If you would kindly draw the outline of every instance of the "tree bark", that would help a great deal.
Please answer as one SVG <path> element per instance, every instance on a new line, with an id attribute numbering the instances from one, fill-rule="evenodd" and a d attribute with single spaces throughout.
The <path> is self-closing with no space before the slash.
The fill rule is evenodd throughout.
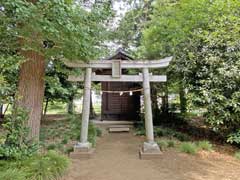
<path id="1" fill-rule="evenodd" d="M 180 108 L 181 114 L 182 114 L 186 113 L 187 109 L 187 103 L 186 94 L 184 90 L 183 84 L 181 82 L 179 89 L 180 104 Z"/>
<path id="2" fill-rule="evenodd" d="M 96 118 L 96 114 L 93 106 L 92 97 L 92 93 L 91 91 L 90 100 L 90 119 L 92 119 Z"/>
<path id="3" fill-rule="evenodd" d="M 0 122 L 2 122 L 4 117 L 3 109 L 3 105 L 0 105 Z"/>
<path id="4" fill-rule="evenodd" d="M 46 98 L 46 101 L 43 114 L 44 117 L 44 119 L 47 113 L 48 106 L 49 100 L 49 98 Z"/>
<path id="5" fill-rule="evenodd" d="M 160 122 L 161 121 L 160 116 L 160 110 L 158 104 L 158 89 L 157 85 L 152 85 L 151 88 L 151 93 L 152 107 L 153 117 L 153 121 L 154 125 L 158 125 Z"/>
<path id="6" fill-rule="evenodd" d="M 73 114 L 74 110 L 73 99 L 74 101 L 74 96 L 71 96 L 68 101 L 68 106 L 67 111 L 68 109 L 68 114 Z"/>
<path id="7" fill-rule="evenodd" d="M 169 109 L 168 96 L 168 85 L 166 81 L 165 87 L 164 90 L 165 88 L 164 92 L 164 96 L 162 98 L 162 109 L 161 107 L 163 114 L 168 114 L 169 113 Z"/>
<path id="8" fill-rule="evenodd" d="M 25 57 L 27 61 L 22 64 L 20 68 L 18 91 L 19 98 L 18 96 L 18 106 L 25 108 L 29 113 L 28 123 L 29 129 L 30 127 L 29 137 L 39 139 L 40 124 L 42 112 L 44 95 L 44 82 L 45 68 L 45 64 L 44 57 L 38 53 L 34 51 L 22 51 L 21 54 Z"/>

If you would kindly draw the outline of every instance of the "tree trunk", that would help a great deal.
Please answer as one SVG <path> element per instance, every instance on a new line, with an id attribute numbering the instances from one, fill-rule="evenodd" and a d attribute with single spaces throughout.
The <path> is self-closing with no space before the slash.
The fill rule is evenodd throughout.
<path id="1" fill-rule="evenodd" d="M 3 105 L 0 105 L 0 122 L 2 122 L 4 117 L 3 109 Z"/>
<path id="2" fill-rule="evenodd" d="M 162 98 L 162 109 L 161 107 L 163 114 L 168 114 L 169 113 L 169 109 L 168 96 L 168 86 L 167 81 L 165 85 L 164 96 Z"/>
<path id="3" fill-rule="evenodd" d="M 49 102 L 49 98 L 46 98 L 46 101 L 43 114 L 44 117 L 44 119 L 47 113 L 48 106 Z"/>
<path id="4" fill-rule="evenodd" d="M 158 104 L 158 87 L 156 85 L 152 85 L 151 88 L 151 97 L 152 105 L 153 117 L 153 121 L 154 125 L 159 125 L 161 119 L 160 118 L 160 110 Z"/>
<path id="5" fill-rule="evenodd" d="M 18 106 L 25 108 L 29 113 L 28 124 L 28 125 L 30 129 L 29 137 L 39 139 L 40 123 L 41 119 L 43 102 L 44 94 L 44 82 L 45 68 L 45 64 L 44 57 L 39 54 L 39 53 L 32 51 L 22 51 L 21 54 L 25 57 L 27 61 L 22 64 L 20 68 L 19 80 L 18 91 L 19 95 L 18 100 Z"/>
<path id="6" fill-rule="evenodd" d="M 93 106 L 92 98 L 92 94 L 91 92 L 90 101 L 90 119 L 92 119 L 96 118 L 96 114 Z"/>
<path id="7" fill-rule="evenodd" d="M 74 96 L 71 96 L 68 101 L 68 106 L 67 111 L 68 109 L 68 114 L 73 114 L 74 110 L 73 99 L 74 101 Z"/>
<path id="8" fill-rule="evenodd" d="M 180 104 L 180 108 L 181 114 L 182 114 L 186 113 L 187 107 L 186 108 L 187 104 L 187 101 L 186 96 L 183 85 L 181 82 L 179 89 Z"/>

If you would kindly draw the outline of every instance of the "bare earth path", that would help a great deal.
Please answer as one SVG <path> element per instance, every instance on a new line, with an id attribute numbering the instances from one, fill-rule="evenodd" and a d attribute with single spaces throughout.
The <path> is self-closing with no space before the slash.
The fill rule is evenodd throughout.
<path id="1" fill-rule="evenodd" d="M 62 179 L 67 180 L 240 180 L 240 162 L 227 155 L 222 155 L 218 153 L 200 154 L 193 156 L 177 152 L 177 150 L 172 149 L 165 151 L 160 159 L 152 160 L 139 160 L 138 155 L 138 147 L 144 140 L 140 137 L 136 137 L 131 133 L 123 133 L 121 134 L 118 133 L 114 134 L 106 134 L 98 140 L 96 151 L 93 158 L 88 160 L 73 160 L 67 176 Z"/>

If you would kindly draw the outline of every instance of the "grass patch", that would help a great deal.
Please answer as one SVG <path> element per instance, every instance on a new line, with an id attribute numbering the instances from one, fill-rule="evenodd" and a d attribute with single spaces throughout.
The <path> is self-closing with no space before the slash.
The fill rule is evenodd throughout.
<path id="1" fill-rule="evenodd" d="M 176 141 L 172 140 L 167 140 L 161 139 L 163 140 L 157 140 L 157 144 L 158 144 L 161 150 L 166 150 L 168 148 L 176 147 Z"/>
<path id="2" fill-rule="evenodd" d="M 81 117 L 78 115 L 73 115 L 68 117 L 68 119 L 64 120 L 58 120 L 46 122 L 46 124 L 43 124 L 41 128 L 40 135 L 40 140 L 43 148 L 49 150 L 57 150 L 62 152 L 63 153 L 69 152 L 70 148 L 68 147 L 77 141 L 79 141 L 80 137 L 81 125 L 81 120 L 80 122 Z M 94 146 L 96 145 L 96 138 L 102 134 L 102 130 L 96 127 L 90 122 L 89 124 L 88 139 L 90 143 Z"/>
<path id="3" fill-rule="evenodd" d="M 188 154 L 196 154 L 198 150 L 198 148 L 195 143 L 189 142 L 184 142 L 180 145 L 179 149 L 180 151 Z"/>
<path id="4" fill-rule="evenodd" d="M 54 151 L 50 151 L 44 154 L 36 154 L 29 158 L 23 159 L 24 160 L 12 161 L 0 161 L 1 168 L 0 169 L 0 179 L 9 180 L 25 180 L 23 179 L 30 180 L 52 180 L 59 179 L 64 173 L 68 167 L 70 162 L 68 158 Z"/>
<path id="5" fill-rule="evenodd" d="M 213 148 L 212 144 L 208 141 L 199 141 L 198 143 L 197 141 L 197 146 L 199 150 L 210 151 L 214 150 L 213 149 Z"/>
<path id="6" fill-rule="evenodd" d="M 188 137 L 188 135 L 174 130 L 169 128 L 161 127 L 155 127 L 154 130 L 154 136 L 157 137 L 162 137 L 175 138 L 179 140 L 180 141 L 190 141 L 191 139 L 189 135 Z M 143 128 L 138 128 L 135 133 L 135 135 L 139 135 L 140 136 L 145 135 L 145 129 Z"/>
<path id="7" fill-rule="evenodd" d="M 235 156 L 236 159 L 240 160 L 240 151 L 239 151 L 237 152 L 236 152 L 234 156 Z"/>

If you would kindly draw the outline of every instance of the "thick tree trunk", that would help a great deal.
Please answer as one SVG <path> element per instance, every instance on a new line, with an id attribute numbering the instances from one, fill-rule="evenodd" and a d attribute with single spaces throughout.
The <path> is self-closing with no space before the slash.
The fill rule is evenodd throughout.
<path id="1" fill-rule="evenodd" d="M 186 108 L 187 104 L 186 93 L 185 94 L 184 88 L 182 84 L 180 84 L 179 90 L 180 104 L 180 110 L 182 114 L 186 113 L 187 110 L 187 106 Z"/>
<path id="2" fill-rule="evenodd" d="M 44 96 L 44 82 L 45 68 L 45 64 L 44 57 L 37 53 L 38 52 L 30 51 L 25 51 L 20 53 L 25 57 L 27 61 L 22 64 L 20 68 L 19 82 L 18 91 L 19 95 L 18 100 L 18 106 L 25 108 L 29 113 L 28 125 L 30 129 L 29 137 L 38 139 L 39 135 L 41 117 L 42 113 L 43 100 Z"/>

